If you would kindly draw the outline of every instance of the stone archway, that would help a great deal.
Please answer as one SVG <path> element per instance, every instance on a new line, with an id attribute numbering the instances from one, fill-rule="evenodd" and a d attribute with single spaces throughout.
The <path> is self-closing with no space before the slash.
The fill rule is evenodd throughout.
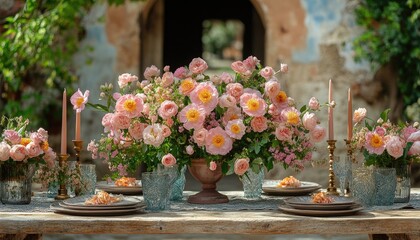
<path id="1" fill-rule="evenodd" d="M 231 19 L 240 20 L 244 25 L 243 57 L 253 55 L 257 57 L 263 62 L 265 61 L 265 38 L 266 38 L 264 18 L 260 17 L 261 9 L 257 1 L 232 0 L 226 1 L 221 0 L 205 1 L 198 2 L 193 0 L 174 1 L 172 0 L 149 0 L 145 5 L 140 16 L 140 72 L 143 72 L 145 68 L 153 64 L 161 68 L 165 65 L 173 66 L 172 70 L 183 65 L 188 64 L 191 59 L 195 57 L 201 57 L 202 51 L 202 22 L 207 19 L 227 20 Z"/>

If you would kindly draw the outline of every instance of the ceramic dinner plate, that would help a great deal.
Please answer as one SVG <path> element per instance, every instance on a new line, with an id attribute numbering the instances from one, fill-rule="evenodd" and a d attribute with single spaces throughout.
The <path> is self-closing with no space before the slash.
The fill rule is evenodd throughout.
<path id="1" fill-rule="evenodd" d="M 282 205 L 277 208 L 286 213 L 305 216 L 325 217 L 342 216 L 352 215 L 355 214 L 360 211 L 363 210 L 363 207 L 359 205 L 355 205 L 349 209 L 339 210 L 316 210 L 300 209 L 296 209 L 290 206 L 286 205 Z"/>
<path id="2" fill-rule="evenodd" d="M 109 193 L 119 194 L 132 195 L 140 194 L 142 193 L 142 189 L 141 180 L 137 180 L 138 186 L 129 187 L 125 187 L 115 186 L 114 182 L 109 183 L 105 181 L 101 181 L 97 183 L 97 188 L 101 190 L 105 191 Z"/>
<path id="3" fill-rule="evenodd" d="M 72 215 L 83 216 L 117 216 L 122 215 L 135 214 L 144 212 L 145 206 L 146 205 L 140 205 L 134 208 L 120 209 L 73 209 L 65 208 L 61 206 L 57 203 L 53 203 L 50 207 L 55 213 L 59 213 Z"/>
<path id="4" fill-rule="evenodd" d="M 339 210 L 350 209 L 355 206 L 356 203 L 355 203 L 353 199 L 344 197 L 332 196 L 334 202 L 330 203 L 313 203 L 312 201 L 312 197 L 310 196 L 302 196 L 300 197 L 296 197 L 285 199 L 284 201 L 287 205 L 292 207 L 296 209 L 317 210 Z"/>
<path id="5" fill-rule="evenodd" d="M 265 193 L 272 195 L 289 196 L 307 195 L 308 194 L 316 191 L 320 189 L 322 187 L 318 183 L 301 181 L 301 187 L 297 187 L 289 188 L 278 187 L 277 184 L 282 180 L 265 180 L 263 184 L 262 189 Z"/>
<path id="6" fill-rule="evenodd" d="M 136 205 L 140 202 L 139 200 L 132 197 L 127 197 L 119 196 L 123 199 L 121 201 L 117 202 L 107 205 L 86 205 L 85 202 L 86 200 L 91 198 L 93 196 L 80 196 L 82 197 L 77 197 L 64 200 L 62 205 L 69 206 L 73 206 L 81 208 L 90 209 L 96 209 L 105 208 L 109 209 L 114 208 L 128 207 L 132 207 Z"/>

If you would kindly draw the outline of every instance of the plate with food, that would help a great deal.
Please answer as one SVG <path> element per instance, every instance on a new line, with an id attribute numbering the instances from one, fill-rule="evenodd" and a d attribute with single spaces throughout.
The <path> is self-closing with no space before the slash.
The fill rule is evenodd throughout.
<path id="1" fill-rule="evenodd" d="M 263 184 L 262 189 L 265 193 L 275 195 L 283 195 L 287 196 L 300 195 L 306 195 L 320 189 L 321 185 L 313 182 L 301 181 L 292 176 L 288 176 L 281 180 L 265 180 Z"/>
<path id="2" fill-rule="evenodd" d="M 101 181 L 97 183 L 97 187 L 98 189 L 106 191 L 110 193 L 119 194 L 132 195 L 141 194 L 142 192 L 142 185 L 141 180 L 138 180 L 134 178 L 128 177 L 123 177 L 113 181 Z"/>
<path id="3" fill-rule="evenodd" d="M 70 198 L 62 201 L 61 206 L 70 206 L 88 209 L 95 208 L 93 209 L 104 208 L 115 208 L 132 207 L 139 204 L 140 200 L 136 199 L 132 197 L 125 197 L 121 195 L 114 195 L 100 189 L 96 194 L 92 195 Z"/>
<path id="4" fill-rule="evenodd" d="M 57 213 L 70 215 L 83 216 L 116 216 L 133 214 L 144 213 L 145 207 L 145 205 L 136 205 L 138 206 L 132 208 L 114 209 L 113 208 L 107 209 L 74 209 L 61 206 L 59 203 L 53 203 L 50 207 L 50 209 Z"/>
<path id="5" fill-rule="evenodd" d="M 351 198 L 336 196 L 329 195 L 324 192 L 318 192 L 320 193 L 315 193 L 310 196 L 304 196 L 289 198 L 284 200 L 285 204 L 297 209 L 318 210 L 337 210 L 350 209 L 356 205 L 357 205 L 355 201 Z"/>
<path id="6" fill-rule="evenodd" d="M 278 208 L 284 212 L 287 213 L 297 215 L 307 216 L 324 217 L 342 216 L 353 215 L 362 210 L 364 208 L 360 205 L 354 204 L 351 208 L 347 209 L 333 210 L 325 210 L 317 209 L 319 210 L 303 209 L 297 209 L 292 207 L 288 205 L 280 205 Z"/>

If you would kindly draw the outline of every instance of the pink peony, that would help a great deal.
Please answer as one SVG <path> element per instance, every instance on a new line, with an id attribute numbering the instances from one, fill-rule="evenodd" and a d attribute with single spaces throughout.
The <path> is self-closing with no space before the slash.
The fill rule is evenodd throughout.
<path id="1" fill-rule="evenodd" d="M 278 140 L 283 141 L 288 141 L 292 140 L 293 132 L 290 128 L 283 124 L 280 124 L 275 130 L 275 135 Z"/>
<path id="2" fill-rule="evenodd" d="M 214 155 L 225 155 L 231 151 L 233 142 L 232 141 L 232 140 L 227 134 L 221 127 L 217 127 L 209 130 L 208 133 L 206 140 L 206 151 L 211 154 Z"/>
<path id="3" fill-rule="evenodd" d="M 191 128 L 198 129 L 203 128 L 203 124 L 205 119 L 205 115 L 206 113 L 204 108 L 196 104 L 192 103 L 181 110 L 178 116 L 180 122 L 182 122 L 184 127 L 188 130 L 193 129 Z"/>
<path id="4" fill-rule="evenodd" d="M 326 129 L 319 125 L 316 125 L 314 129 L 310 132 L 312 142 L 320 142 L 325 138 L 326 134 Z"/>
<path id="5" fill-rule="evenodd" d="M 268 81 L 269 80 L 273 77 L 275 72 L 274 71 L 272 67 L 267 66 L 260 70 L 259 74 Z"/>
<path id="6" fill-rule="evenodd" d="M 255 94 L 244 93 L 240 98 L 240 105 L 245 113 L 250 116 L 254 117 L 258 117 L 263 116 L 266 112 L 267 105 L 265 101 L 261 98 Z"/>
<path id="7" fill-rule="evenodd" d="M 195 58 L 190 62 L 189 66 L 189 70 L 194 74 L 201 74 L 205 72 L 207 70 L 208 66 L 206 62 L 203 59 L 199 58 Z"/>
<path id="8" fill-rule="evenodd" d="M 10 152 L 11 148 L 6 142 L 0 142 L 0 161 L 6 161 L 8 160 L 10 156 Z"/>
<path id="9" fill-rule="evenodd" d="M 226 84 L 232 83 L 233 81 L 233 76 L 232 78 L 231 74 L 224 72 L 220 75 L 220 78 L 222 81 L 223 82 Z"/>
<path id="10" fill-rule="evenodd" d="M 368 132 L 365 137 L 365 142 L 364 146 L 368 151 L 371 154 L 375 153 L 373 154 L 381 155 L 385 149 L 385 144 L 384 137 L 379 135 L 379 134 L 372 132 Z"/>
<path id="11" fill-rule="evenodd" d="M 215 161 L 211 161 L 209 165 L 209 169 L 212 171 L 215 171 L 217 168 L 217 163 Z"/>
<path id="12" fill-rule="evenodd" d="M 176 162 L 176 158 L 173 155 L 169 153 L 170 154 L 167 154 L 163 156 L 161 161 L 164 166 L 166 167 L 170 167 L 175 165 L 177 161 Z"/>
<path id="13" fill-rule="evenodd" d="M 412 156 L 415 155 L 420 155 L 420 141 L 415 141 L 417 142 L 414 142 L 410 149 L 409 148 L 408 155 Z"/>
<path id="14" fill-rule="evenodd" d="M 236 107 L 228 108 L 227 110 L 224 114 L 222 118 L 222 121 L 223 125 L 226 125 L 229 121 L 238 119 L 243 117 L 242 116 L 241 110 L 240 108 L 235 106 Z"/>
<path id="15" fill-rule="evenodd" d="M 28 153 L 24 145 L 18 144 L 12 147 L 10 151 L 10 157 L 15 161 L 22 161 L 26 159 Z"/>
<path id="16" fill-rule="evenodd" d="M 267 119 L 263 116 L 259 116 L 261 117 L 256 117 L 252 118 L 251 123 L 250 122 L 253 131 L 256 132 L 261 132 L 265 131 L 268 127 L 267 123 Z"/>
<path id="17" fill-rule="evenodd" d="M 310 101 L 309 99 L 309 104 L 308 104 L 310 109 L 313 110 L 319 110 L 320 106 L 320 104 L 318 100 L 314 97 L 311 97 Z"/>
<path id="18" fill-rule="evenodd" d="M 386 145 L 386 149 L 389 155 L 390 155 L 396 159 L 402 156 L 403 154 L 405 145 L 403 141 L 397 136 L 392 136 L 387 140 Z"/>
<path id="19" fill-rule="evenodd" d="M 125 115 L 121 113 L 117 113 L 115 114 L 114 114 L 111 120 L 112 129 L 128 129 L 130 126 L 130 118 Z"/>
<path id="20" fill-rule="evenodd" d="M 271 98 L 275 98 L 279 93 L 281 89 L 280 83 L 277 81 L 275 80 L 271 80 L 265 83 L 265 93 L 269 96 L 270 100 Z"/>
<path id="21" fill-rule="evenodd" d="M 164 119 L 166 119 L 170 118 L 174 116 L 178 113 L 178 107 L 176 103 L 172 101 L 166 100 L 163 102 L 162 102 L 158 110 L 158 114 Z"/>
<path id="22" fill-rule="evenodd" d="M 125 74 L 121 74 L 118 78 L 118 84 L 120 88 L 123 88 L 129 84 L 127 83 L 130 83 L 138 80 L 138 77 L 134 75 L 132 75 L 128 73 L 123 73 Z"/>
<path id="23" fill-rule="evenodd" d="M 188 75 L 188 70 L 184 67 L 179 67 L 174 73 L 174 77 L 175 77 L 179 79 L 183 79 L 187 77 Z"/>
<path id="24" fill-rule="evenodd" d="M 278 108 L 282 110 L 283 109 L 289 107 L 289 99 L 285 91 L 279 91 L 276 95 L 272 96 L 269 95 L 269 97 L 273 104 Z"/>
<path id="25" fill-rule="evenodd" d="M 152 65 L 152 66 L 146 68 L 145 73 L 144 71 L 144 76 L 147 80 L 151 80 L 155 77 L 159 76 L 160 75 L 160 71 L 156 66 Z"/>
<path id="26" fill-rule="evenodd" d="M 162 87 L 166 87 L 164 88 L 171 86 L 174 82 L 174 77 L 172 72 L 165 72 L 162 77 L 162 81 L 161 83 Z"/>
<path id="27" fill-rule="evenodd" d="M 290 108 L 283 109 L 281 112 L 281 117 L 282 121 L 288 124 L 293 125 L 295 126 L 299 124 L 301 120 L 300 119 L 300 113 L 297 109 L 293 107 L 288 107 Z"/>
<path id="28" fill-rule="evenodd" d="M 6 140 L 12 144 L 12 145 L 19 144 L 21 142 L 21 138 L 19 134 L 17 134 L 19 133 L 13 130 L 5 130 L 4 133 L 5 140 Z"/>
<path id="29" fill-rule="evenodd" d="M 82 93 L 79 88 L 78 91 L 77 91 L 71 96 L 70 101 L 73 106 L 74 110 L 78 111 L 76 112 L 81 112 L 83 109 L 84 111 L 85 106 L 88 101 L 88 99 L 90 91 L 88 90 L 85 91 L 85 93 Z"/>
<path id="30" fill-rule="evenodd" d="M 193 135 L 193 139 L 194 141 L 199 147 L 204 146 L 207 138 L 208 132 L 205 128 L 200 128 L 202 129 L 194 130 Z"/>
<path id="31" fill-rule="evenodd" d="M 26 148 L 29 159 L 30 158 L 36 157 L 43 153 L 43 152 L 39 144 L 37 144 L 34 142 L 30 142 L 27 146 L 26 144 Z"/>
<path id="32" fill-rule="evenodd" d="M 143 132 L 144 130 L 147 126 L 147 124 L 139 122 L 133 122 L 128 129 L 130 136 L 136 140 L 140 140 L 143 136 Z"/>
<path id="33" fill-rule="evenodd" d="M 304 127 L 310 131 L 312 131 L 315 127 L 317 124 L 318 120 L 314 113 L 312 113 L 306 112 L 303 117 L 302 119 Z"/>
<path id="34" fill-rule="evenodd" d="M 226 92 L 230 95 L 234 97 L 235 97 L 235 99 L 239 100 L 242 95 L 244 90 L 243 91 L 243 86 L 239 83 L 228 83 L 226 87 Z"/>
<path id="35" fill-rule="evenodd" d="M 353 118 L 353 122 L 358 123 L 362 121 L 366 116 L 367 110 L 364 108 L 358 108 L 358 109 L 354 111 Z"/>
<path id="36" fill-rule="evenodd" d="M 194 152 L 194 150 L 192 146 L 190 145 L 189 144 L 186 148 L 186 151 L 188 155 L 192 155 Z"/>
<path id="37" fill-rule="evenodd" d="M 243 120 L 241 119 L 237 119 L 228 122 L 225 128 L 226 129 L 226 133 L 231 137 L 235 139 L 241 139 L 245 133 L 246 127 L 243 123 Z"/>
<path id="38" fill-rule="evenodd" d="M 235 174 L 240 175 L 242 175 L 246 173 L 246 172 L 249 168 L 249 160 L 244 158 L 239 158 L 241 159 L 236 159 L 234 165 L 234 170 Z"/>
<path id="39" fill-rule="evenodd" d="M 195 80 L 191 78 L 187 78 L 183 80 L 182 80 L 178 90 L 179 90 L 180 93 L 184 95 L 189 95 L 195 88 L 197 84 Z"/>
<path id="40" fill-rule="evenodd" d="M 138 96 L 137 96 L 130 94 L 125 94 L 118 99 L 116 103 L 116 111 L 125 115 L 130 118 L 138 117 L 141 115 L 144 106 L 143 99 Z"/>
<path id="41" fill-rule="evenodd" d="M 211 114 L 209 113 L 214 110 L 218 103 L 218 92 L 213 83 L 209 82 L 203 82 L 199 84 L 198 84 L 194 90 L 189 94 L 192 103 L 202 106 L 207 114 Z"/>
<path id="42" fill-rule="evenodd" d="M 153 124 L 148 126 L 144 129 L 143 134 L 144 143 L 150 145 L 154 145 L 152 146 L 158 147 L 162 144 L 165 139 L 163 135 L 163 130 L 160 124 Z"/>
<path id="43" fill-rule="evenodd" d="M 232 96 L 227 94 L 223 94 L 219 99 L 219 106 L 223 107 L 224 108 L 230 108 L 235 107 L 237 103 L 235 98 Z"/>

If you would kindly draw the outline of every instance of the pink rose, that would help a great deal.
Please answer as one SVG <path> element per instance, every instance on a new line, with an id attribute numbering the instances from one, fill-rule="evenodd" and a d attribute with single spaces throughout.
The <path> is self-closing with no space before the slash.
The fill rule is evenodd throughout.
<path id="1" fill-rule="evenodd" d="M 267 119 L 263 116 L 259 116 L 261 117 L 254 117 L 251 121 L 251 126 L 254 132 L 261 132 L 265 131 L 268 127 L 267 123 Z"/>
<path id="2" fill-rule="evenodd" d="M 106 131 L 110 130 L 112 126 L 112 125 L 111 121 L 114 115 L 113 113 L 108 113 L 104 115 L 102 119 L 102 124 L 106 129 Z"/>
<path id="3" fill-rule="evenodd" d="M 217 163 L 215 161 L 211 161 L 209 165 L 209 169 L 212 171 L 215 171 L 217 168 Z"/>
<path id="4" fill-rule="evenodd" d="M 150 84 L 150 81 L 146 80 L 142 80 L 144 81 L 141 81 L 140 86 L 141 89 L 143 89 Z"/>
<path id="5" fill-rule="evenodd" d="M 224 108 L 230 108 L 235 107 L 237 103 L 235 97 L 234 97 L 231 95 L 227 94 L 223 94 L 219 99 L 219 106 L 223 107 Z"/>
<path id="6" fill-rule="evenodd" d="M 153 145 L 153 146 L 158 147 L 162 144 L 165 139 L 163 135 L 163 130 L 160 124 L 153 124 L 148 126 L 144 129 L 143 134 L 144 143 L 146 144 Z"/>
<path id="7" fill-rule="evenodd" d="M 169 153 L 169 154 L 164 155 L 161 161 L 164 166 L 166 167 L 170 167 L 175 165 L 176 163 L 176 159 L 173 155 Z"/>
<path id="8" fill-rule="evenodd" d="M 290 141 L 292 138 L 293 134 L 292 130 L 285 125 L 284 124 L 280 124 L 275 130 L 275 135 L 278 140 L 283 141 Z"/>
<path id="9" fill-rule="evenodd" d="M 85 93 L 82 93 L 79 88 L 75 93 L 71 96 L 70 101 L 73 106 L 74 110 L 78 111 L 76 112 L 81 112 L 83 109 L 84 111 L 85 106 L 88 101 L 88 99 L 90 92 L 89 90 L 86 90 Z"/>
<path id="10" fill-rule="evenodd" d="M 378 126 L 375 128 L 375 131 L 378 135 L 383 136 L 385 136 L 386 132 L 386 129 L 382 127 Z"/>
<path id="11" fill-rule="evenodd" d="M 304 127 L 310 131 L 312 131 L 315 127 L 317 124 L 318 120 L 314 113 L 312 113 L 306 112 L 303 117 L 302 119 Z"/>
<path id="12" fill-rule="evenodd" d="M 224 72 L 220 75 L 220 79 L 226 84 L 232 83 L 233 81 L 233 77 L 228 73 Z"/>
<path id="13" fill-rule="evenodd" d="M 152 66 L 146 68 L 145 73 L 144 71 L 144 76 L 147 80 L 151 80 L 155 77 L 159 76 L 160 75 L 160 71 L 156 66 L 152 65 Z"/>
<path id="14" fill-rule="evenodd" d="M 408 155 L 412 156 L 415 155 L 420 155 L 420 141 L 415 141 L 417 142 L 414 142 L 410 149 L 408 153 Z"/>
<path id="15" fill-rule="evenodd" d="M 280 83 L 278 81 L 274 80 L 271 80 L 265 83 L 265 91 L 270 98 L 273 98 L 277 96 L 281 89 Z"/>
<path id="16" fill-rule="evenodd" d="M 228 83 L 226 87 L 226 92 L 230 95 L 234 97 L 235 97 L 235 99 L 239 100 L 244 91 L 243 88 L 243 86 L 239 83 Z"/>
<path id="17" fill-rule="evenodd" d="M 131 137 L 137 140 L 141 139 L 143 136 L 143 132 L 144 130 L 147 126 L 147 124 L 139 122 L 133 122 L 135 123 L 131 124 L 128 130 Z"/>
<path id="18" fill-rule="evenodd" d="M 43 157 L 43 159 L 44 159 L 46 163 L 49 168 L 53 168 L 55 165 L 55 161 L 57 157 L 56 153 L 53 151 L 51 147 L 49 147 L 47 151 L 45 153 Z"/>
<path id="19" fill-rule="evenodd" d="M 166 65 L 163 70 L 165 71 L 163 72 L 169 72 L 170 70 L 170 66 Z"/>
<path id="20" fill-rule="evenodd" d="M 269 80 L 274 76 L 274 71 L 272 67 L 267 66 L 260 70 L 259 74 L 268 81 Z"/>
<path id="21" fill-rule="evenodd" d="M 174 116 L 178 113 L 178 107 L 175 102 L 167 100 L 165 100 L 160 106 L 158 110 L 158 114 L 164 119 L 168 119 Z"/>
<path id="22" fill-rule="evenodd" d="M 19 133 L 13 130 L 5 130 L 4 133 L 5 140 L 9 141 L 12 145 L 19 144 L 21 142 L 21 138 L 19 134 L 17 134 Z"/>
<path id="23" fill-rule="evenodd" d="M 401 141 L 400 137 L 396 136 L 391 136 L 386 143 L 386 149 L 389 154 L 390 155 L 396 159 L 402 156 L 403 154 L 405 145 L 403 141 Z"/>
<path id="24" fill-rule="evenodd" d="M 186 151 L 188 155 L 192 155 L 194 152 L 194 150 L 192 146 L 190 145 L 189 144 L 186 148 Z"/>
<path id="25" fill-rule="evenodd" d="M 199 58 L 194 58 L 189 65 L 189 70 L 194 74 L 201 74 L 207 70 L 208 66 L 206 62 L 203 59 Z"/>
<path id="26" fill-rule="evenodd" d="M 240 159 L 235 160 L 234 166 L 234 170 L 235 174 L 239 175 L 243 175 L 249 168 L 249 160 L 244 158 L 240 158 Z"/>
<path id="27" fill-rule="evenodd" d="M 34 142 L 30 142 L 30 143 L 26 145 L 26 147 L 27 153 L 29 158 L 32 158 L 40 155 L 41 153 L 42 155 L 42 150 L 39 144 L 37 144 Z"/>
<path id="28" fill-rule="evenodd" d="M 252 72 L 246 67 L 244 63 L 240 61 L 235 61 L 237 62 L 233 62 L 231 65 L 232 70 L 237 73 L 246 78 L 249 78 L 251 76 Z"/>
<path id="29" fill-rule="evenodd" d="M 188 70 L 184 67 L 179 67 L 174 73 L 174 77 L 175 77 L 179 79 L 183 79 L 187 77 L 188 75 Z"/>
<path id="30" fill-rule="evenodd" d="M 246 68 L 250 70 L 254 70 L 257 65 L 260 62 L 258 58 L 254 56 L 250 56 L 246 58 L 243 62 L 243 63 L 246 67 Z"/>
<path id="31" fill-rule="evenodd" d="M 320 108 L 320 104 L 318 100 L 314 97 L 313 97 L 309 100 L 309 104 L 308 104 L 310 109 L 314 110 L 318 110 Z"/>
<path id="32" fill-rule="evenodd" d="M 130 118 L 127 116 L 121 113 L 118 113 L 114 114 L 111 120 L 111 124 L 113 129 L 128 129 L 130 126 Z"/>
<path id="33" fill-rule="evenodd" d="M 1 142 L 0 145 L 0 161 L 6 161 L 8 160 L 10 156 L 10 152 L 11 148 L 6 142 Z"/>
<path id="34" fill-rule="evenodd" d="M 142 114 L 143 113 L 145 115 L 149 115 L 150 111 L 150 107 L 149 103 L 145 103 L 143 106 Z"/>
<path id="35" fill-rule="evenodd" d="M 365 108 L 358 108 L 358 109 L 354 111 L 353 118 L 353 122 L 358 123 L 362 121 L 366 116 L 367 111 L 366 110 Z"/>
<path id="36" fill-rule="evenodd" d="M 138 80 L 138 77 L 134 75 L 132 75 L 128 73 L 125 73 L 121 75 L 118 78 L 118 84 L 120 88 L 123 88 L 128 85 L 128 83 L 134 82 L 134 81 Z"/>
<path id="37" fill-rule="evenodd" d="M 194 130 L 193 137 L 194 142 L 200 147 L 205 145 L 205 142 L 207 137 L 208 131 L 204 128 L 202 128 L 198 130 Z"/>
<path id="38" fill-rule="evenodd" d="M 287 73 L 288 71 L 288 65 L 286 64 L 282 64 L 284 63 L 280 64 L 280 71 L 283 73 Z"/>
<path id="39" fill-rule="evenodd" d="M 165 72 L 162 77 L 162 80 L 161 85 L 166 88 L 167 87 L 171 86 L 174 82 L 174 77 L 172 72 Z"/>
<path id="40" fill-rule="evenodd" d="M 325 138 L 326 134 L 326 129 L 319 125 L 316 125 L 314 129 L 310 132 L 311 136 L 311 140 L 314 142 L 320 142 Z"/>
<path id="41" fill-rule="evenodd" d="M 170 136 L 171 135 L 171 131 L 169 127 L 165 125 L 161 125 L 162 127 L 162 133 L 164 138 L 165 136 L 165 138 Z"/>
<path id="42" fill-rule="evenodd" d="M 210 78 L 210 80 L 213 84 L 218 85 L 220 85 L 222 82 L 221 78 L 217 75 L 212 75 Z"/>
<path id="43" fill-rule="evenodd" d="M 23 161 L 27 156 L 27 151 L 24 145 L 18 144 L 12 147 L 10 151 L 10 157 L 15 161 Z"/>

